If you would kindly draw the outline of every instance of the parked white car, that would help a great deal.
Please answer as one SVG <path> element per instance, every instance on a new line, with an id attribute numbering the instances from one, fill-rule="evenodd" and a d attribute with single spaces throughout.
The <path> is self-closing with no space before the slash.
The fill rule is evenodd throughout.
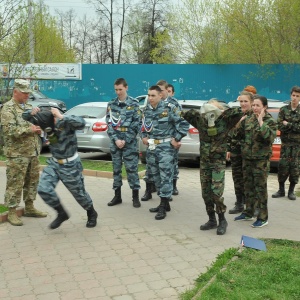
<path id="1" fill-rule="evenodd" d="M 75 106 L 66 112 L 65 115 L 70 115 L 81 116 L 85 119 L 86 123 L 85 128 L 81 130 L 77 130 L 76 134 L 78 143 L 78 150 L 82 152 L 101 152 L 109 154 L 110 152 L 110 140 L 107 131 L 108 127 L 105 120 L 106 115 L 106 111 L 108 102 L 90 102 Z"/>

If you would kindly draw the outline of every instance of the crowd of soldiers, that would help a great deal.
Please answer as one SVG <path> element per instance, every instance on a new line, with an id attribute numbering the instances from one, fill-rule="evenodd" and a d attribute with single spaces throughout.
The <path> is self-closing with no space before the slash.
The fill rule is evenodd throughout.
<path id="1" fill-rule="evenodd" d="M 200 226 L 200 230 L 208 230 L 217 228 L 217 235 L 225 235 L 228 224 L 225 217 L 226 207 L 223 196 L 225 179 L 226 159 L 231 161 L 236 200 L 235 207 L 229 210 L 230 214 L 242 213 L 236 217 L 234 221 L 244 221 L 256 219 L 251 227 L 258 228 L 268 225 L 268 206 L 267 181 L 269 170 L 269 160 L 272 154 L 272 146 L 277 128 L 281 131 L 282 144 L 278 175 L 279 189 L 272 197 L 285 197 L 284 183 L 289 178 L 290 183 L 288 197 L 291 201 L 296 199 L 294 189 L 299 177 L 300 133 L 300 87 L 294 86 L 291 91 L 291 102 L 280 109 L 278 120 L 274 120 L 267 110 L 268 106 L 267 98 L 257 94 L 254 87 L 248 86 L 241 92 L 238 98 L 241 107 L 226 108 L 216 100 L 211 100 L 201 106 L 200 110 L 192 109 L 184 112 L 174 96 L 174 87 L 164 80 L 160 80 L 148 89 L 148 98 L 146 106 L 141 109 L 137 100 L 127 95 L 128 87 L 125 78 L 118 78 L 113 85 L 117 96 L 108 103 L 106 116 L 113 166 L 113 184 L 114 196 L 107 206 L 114 206 L 122 203 L 122 166 L 124 162 L 129 186 L 132 191 L 132 203 L 134 208 L 141 207 L 139 192 L 141 188 L 138 173 L 138 136 L 146 147 L 146 173 L 145 177 L 146 189 L 141 201 L 147 201 L 152 198 L 152 193 L 156 191 L 160 199 L 160 204 L 149 211 L 155 214 L 155 220 L 163 220 L 171 210 L 170 202 L 173 196 L 180 194 L 177 188 L 178 173 L 178 154 L 182 138 L 187 134 L 190 124 L 199 131 L 200 145 L 200 178 L 202 194 L 209 220 Z M 29 85 L 27 81 L 15 79 L 14 98 L 5 105 L 1 112 L 1 124 L 3 129 L 7 162 L 7 184 L 4 203 L 9 207 L 8 221 L 13 225 L 19 226 L 23 224 L 16 212 L 16 208 L 20 202 L 22 193 L 25 204 L 25 215 L 33 217 L 45 217 L 46 214 L 35 209 L 33 205 L 37 191 L 44 201 L 57 211 L 57 217 L 50 225 L 51 230 L 57 228 L 69 217 L 54 189 L 60 179 L 70 191 L 76 200 L 87 212 L 87 227 L 96 227 L 98 215 L 93 206 L 92 200 L 84 187 L 81 162 L 77 152 L 76 130 L 85 127 L 84 118 L 63 115 L 56 109 L 44 112 L 27 104 Z M 50 142 L 51 157 L 39 180 L 37 138 L 41 130 L 51 127 L 56 138 Z"/>

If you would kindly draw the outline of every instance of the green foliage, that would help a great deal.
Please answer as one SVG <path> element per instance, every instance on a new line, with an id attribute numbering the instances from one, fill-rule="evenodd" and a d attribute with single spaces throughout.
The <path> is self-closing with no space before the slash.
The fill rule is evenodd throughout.
<path id="1" fill-rule="evenodd" d="M 170 44 L 170 38 L 167 27 L 168 27 L 167 22 L 165 19 L 166 2 L 163 0 L 142 0 L 138 6 L 138 9 L 133 9 L 128 17 L 127 26 L 127 34 L 124 38 L 125 44 L 127 47 L 124 51 L 125 60 L 130 63 L 134 62 L 142 64 L 163 63 L 173 63 L 175 54 Z"/>
<path id="2" fill-rule="evenodd" d="M 171 14 L 173 20 L 174 36 L 174 43 L 178 50 L 183 48 L 187 49 L 181 57 L 187 62 L 198 63 L 229 63 L 244 64 L 248 63 L 263 64 L 291 64 L 300 62 L 300 38 L 299 34 L 300 14 L 300 1 L 296 0 L 290 0 L 287 5 L 286 0 L 231 0 L 215 1 L 212 3 L 208 0 L 199 1 L 195 0 L 182 0 L 182 6 L 174 8 Z"/>
<path id="3" fill-rule="evenodd" d="M 249 248 L 243 248 L 242 252 L 238 254 L 239 259 L 229 260 L 236 254 L 233 249 L 232 255 L 227 255 L 228 260 L 219 257 L 212 267 L 204 274 L 200 276 L 194 289 L 183 294 L 181 299 L 226 299 L 230 300 L 249 299 L 300 299 L 300 291 L 298 287 L 300 283 L 300 278 L 298 275 L 300 271 L 300 242 L 296 242 L 287 240 L 266 240 L 267 252 L 254 250 Z M 209 285 L 204 288 L 204 286 L 214 275 L 215 277 Z M 221 271 L 222 266 L 226 267 Z"/>
<path id="4" fill-rule="evenodd" d="M 153 46 L 150 52 L 150 55 L 153 61 L 158 64 L 169 64 L 174 63 L 174 52 L 170 46 L 171 44 L 171 38 L 167 30 L 162 30 L 164 31 L 158 31 L 155 35 L 152 41 Z"/>
<path id="5" fill-rule="evenodd" d="M 8 209 L 5 205 L 1 204 L 0 205 L 0 214 L 4 212 L 8 211 Z"/>
<path id="6" fill-rule="evenodd" d="M 50 16 L 48 9 L 42 3 L 33 7 L 33 13 L 34 19 L 32 20 L 34 36 L 34 50 L 35 62 L 39 63 L 48 63 L 75 62 L 75 55 L 73 49 L 69 49 L 60 35 L 59 29 L 54 18 Z M 5 36 L 0 43 L 0 61 L 10 64 L 17 63 L 25 64 L 29 62 L 29 48 L 28 25 L 28 16 L 27 7 L 20 7 L 15 16 L 11 15 L 9 17 L 14 19 L 17 25 L 14 25 L 18 30 L 10 31 L 10 35 Z"/>

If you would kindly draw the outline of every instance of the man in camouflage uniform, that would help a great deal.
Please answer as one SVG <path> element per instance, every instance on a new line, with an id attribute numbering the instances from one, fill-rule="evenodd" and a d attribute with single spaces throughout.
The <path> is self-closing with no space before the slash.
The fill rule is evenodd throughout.
<path id="1" fill-rule="evenodd" d="M 76 131 L 85 128 L 85 121 L 82 117 L 69 115 L 69 116 L 64 115 L 56 108 L 51 108 L 51 110 L 39 111 L 27 111 L 23 114 L 23 118 L 30 120 L 32 115 L 35 116 L 35 121 L 42 125 L 45 118 L 50 126 L 42 129 L 48 131 L 49 128 L 48 136 L 50 143 L 49 147 L 52 157 L 47 160 L 47 164 L 42 173 L 38 187 L 38 192 L 42 199 L 51 207 L 57 211 L 57 217 L 49 226 L 50 229 L 57 229 L 65 221 L 69 219 L 69 216 L 62 205 L 55 189 L 60 180 L 73 196 L 78 203 L 86 210 L 88 219 L 85 227 L 91 228 L 96 226 L 98 215 L 93 206 L 92 199 L 85 189 L 84 180 L 82 173 L 83 168 L 77 150 L 77 144 Z"/>
<path id="2" fill-rule="evenodd" d="M 159 195 L 161 199 L 160 205 L 155 208 L 151 208 L 149 212 L 157 212 L 155 219 L 160 220 L 166 218 L 166 211 L 170 211 L 169 200 L 172 194 L 173 188 L 172 182 L 174 169 L 174 158 L 175 150 L 179 148 L 181 144 L 180 141 L 187 133 L 189 125 L 180 115 L 181 114 L 180 110 L 170 103 L 162 100 L 162 89 L 157 85 L 149 87 L 148 94 L 149 103 L 146 107 L 142 116 L 142 128 L 144 129 L 141 133 L 143 144 L 147 145 L 147 164 L 149 164 L 151 176 L 154 180 L 157 190 L 159 190 Z"/>
<path id="3" fill-rule="evenodd" d="M 113 164 L 113 178 L 114 176 L 113 188 L 115 192 L 115 196 L 113 198 L 108 204 L 108 206 L 113 206 L 122 203 L 121 193 L 122 179 L 122 164 L 124 163 L 127 175 L 129 185 L 132 190 L 132 195 L 133 207 L 137 208 L 141 206 L 139 199 L 139 193 L 140 185 L 138 173 L 138 165 L 139 157 L 138 152 L 137 137 L 140 127 L 140 114 L 139 105 L 137 100 L 127 95 L 128 86 L 124 78 L 120 78 L 115 81 L 114 86 L 117 97 L 109 102 L 107 106 L 106 121 L 108 125 L 108 135 L 111 141 L 110 148 Z"/>
<path id="4" fill-rule="evenodd" d="M 25 212 L 24 216 L 33 217 L 46 217 L 47 214 L 39 211 L 34 208 L 33 202 L 36 198 L 38 181 L 39 181 L 39 135 L 41 131 L 40 127 L 23 120 L 22 115 L 25 109 L 32 109 L 32 106 L 26 103 L 30 92 L 28 80 L 16 79 L 14 83 L 13 98 L 3 105 L 1 112 L 1 120 L 4 142 L 4 152 L 7 158 L 7 165 L 6 172 L 7 180 L 5 196 L 5 205 L 9 208 L 8 217 L 8 222 L 15 226 L 19 226 L 23 225 L 22 220 L 16 215 L 16 207 L 20 204 L 23 191 L 23 199 L 25 203 Z"/>
<path id="5" fill-rule="evenodd" d="M 291 200 L 296 200 L 296 195 L 295 197 L 294 190 L 295 186 L 298 182 L 299 176 L 299 166 L 300 144 L 300 109 L 299 105 L 300 97 L 300 86 L 294 86 L 291 91 L 291 103 L 281 108 L 279 113 L 277 122 L 278 124 L 278 128 L 281 132 L 281 149 L 278 173 L 279 190 L 271 196 L 274 198 L 285 197 L 285 181 L 289 178 L 290 185 L 288 192 L 288 198 Z"/>
<path id="6" fill-rule="evenodd" d="M 228 224 L 225 218 L 226 206 L 223 198 L 226 163 L 226 159 L 227 136 L 229 132 L 239 121 L 243 114 L 240 108 L 233 108 L 223 111 L 224 108 L 215 99 L 202 106 L 200 111 L 193 109 L 182 113 L 183 118 L 189 122 L 193 126 L 198 129 L 200 141 L 200 176 L 202 191 L 202 196 L 204 200 L 209 218 L 208 222 L 200 226 L 200 230 L 207 230 L 217 228 L 217 235 L 225 235 Z M 219 226 L 217 224 L 215 212 L 219 215 Z"/>
<path id="7" fill-rule="evenodd" d="M 183 110 L 181 106 L 175 98 L 171 96 L 169 96 L 168 91 L 169 84 L 164 80 L 160 80 L 155 84 L 157 85 L 161 88 L 161 92 L 162 100 L 173 105 L 180 111 Z M 144 179 L 146 183 L 146 189 L 145 194 L 141 199 L 142 201 L 146 201 L 152 198 L 151 194 L 153 189 L 153 179 L 151 173 L 149 164 L 147 159 L 147 166 L 146 175 Z M 176 150 L 175 148 L 174 158 L 174 162 L 173 183 L 173 188 L 172 195 L 178 195 L 179 193 L 178 189 L 177 188 L 177 182 L 179 173 L 178 162 L 178 154 L 179 148 L 177 148 Z M 172 201 L 172 197 L 170 197 L 169 201 Z"/>

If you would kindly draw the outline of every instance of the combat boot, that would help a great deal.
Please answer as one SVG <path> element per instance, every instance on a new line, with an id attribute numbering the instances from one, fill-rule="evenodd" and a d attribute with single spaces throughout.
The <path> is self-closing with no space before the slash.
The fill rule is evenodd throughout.
<path id="1" fill-rule="evenodd" d="M 25 203 L 25 207 L 24 216 L 28 217 L 32 217 L 41 218 L 47 217 L 47 213 L 42 212 L 36 209 L 33 204 L 33 201 L 26 201 Z"/>
<path id="2" fill-rule="evenodd" d="M 235 205 L 232 210 L 231 208 L 229 211 L 229 214 L 236 214 L 242 212 L 244 209 L 243 196 L 241 195 L 236 195 L 236 200 Z"/>
<path id="3" fill-rule="evenodd" d="M 154 182 L 150 182 L 150 184 L 151 190 L 150 188 L 151 193 L 155 193 L 157 191 L 156 188 L 155 183 Z"/>
<path id="4" fill-rule="evenodd" d="M 168 198 L 162 197 L 161 198 L 161 202 L 158 208 L 158 211 L 156 215 L 155 214 L 155 219 L 157 220 L 161 220 L 165 218 L 167 214 L 166 215 L 166 210 L 167 202 L 169 202 Z"/>
<path id="5" fill-rule="evenodd" d="M 179 193 L 178 189 L 177 188 L 177 179 L 173 179 L 173 190 L 172 195 L 178 195 Z"/>
<path id="6" fill-rule="evenodd" d="M 141 199 L 141 201 L 147 201 L 151 199 L 152 199 L 152 183 L 150 182 L 146 182 L 146 188 L 145 193 Z"/>
<path id="7" fill-rule="evenodd" d="M 284 182 L 279 182 L 279 189 L 276 193 L 272 194 L 272 198 L 277 198 L 284 197 L 285 195 L 285 191 Z"/>
<path id="8" fill-rule="evenodd" d="M 160 205 L 154 208 L 150 208 L 149 211 L 153 213 L 157 213 L 159 209 Z M 165 210 L 166 208 L 166 212 L 172 211 L 171 210 L 171 208 L 168 200 L 166 203 Z"/>
<path id="9" fill-rule="evenodd" d="M 56 219 L 49 225 L 50 230 L 51 229 L 55 229 L 61 226 L 61 224 L 65 221 L 69 219 L 69 216 L 61 204 L 59 204 L 59 206 L 53 208 L 58 212 Z"/>
<path id="10" fill-rule="evenodd" d="M 23 224 L 23 223 L 19 217 L 17 216 L 16 207 L 11 207 L 10 209 L 9 207 L 8 215 L 8 219 L 7 219 L 10 224 L 14 226 L 22 226 Z"/>
<path id="11" fill-rule="evenodd" d="M 87 211 L 87 215 L 88 219 L 86 225 L 86 227 L 91 228 L 95 227 L 97 224 L 97 220 L 98 214 L 95 210 L 93 206 L 93 204 Z"/>
<path id="12" fill-rule="evenodd" d="M 113 206 L 119 204 L 123 203 L 122 202 L 121 193 L 121 187 L 118 187 L 115 191 L 115 195 L 113 199 L 106 205 L 111 206 Z"/>
<path id="13" fill-rule="evenodd" d="M 200 230 L 208 230 L 217 228 L 217 223 L 216 219 L 215 212 L 212 212 L 208 214 L 209 218 L 208 222 L 200 226 Z"/>
<path id="14" fill-rule="evenodd" d="M 296 195 L 294 193 L 294 189 L 296 184 L 291 182 L 289 187 L 288 194 L 288 198 L 291 200 L 296 200 Z"/>
<path id="15" fill-rule="evenodd" d="M 219 224 L 217 228 L 217 235 L 223 235 L 227 232 L 226 231 L 228 224 L 225 218 L 225 217 L 224 213 L 220 213 L 219 215 L 218 213 L 219 223 Z"/>
<path id="16" fill-rule="evenodd" d="M 138 208 L 142 205 L 141 204 L 139 200 L 139 190 L 132 190 L 132 195 L 133 207 Z"/>

